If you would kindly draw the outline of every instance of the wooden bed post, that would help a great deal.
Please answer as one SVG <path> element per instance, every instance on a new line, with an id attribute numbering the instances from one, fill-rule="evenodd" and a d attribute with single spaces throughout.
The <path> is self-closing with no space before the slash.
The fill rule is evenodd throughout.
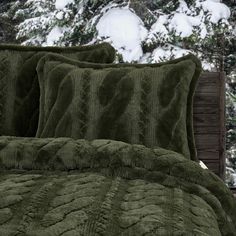
<path id="1" fill-rule="evenodd" d="M 225 175 L 225 137 L 226 133 L 225 124 L 225 76 L 224 72 L 204 72 L 200 77 L 196 90 L 194 98 L 193 115 L 193 119 L 195 138 L 198 156 L 207 166 L 211 170 L 215 173 L 221 178 L 224 179 Z"/>

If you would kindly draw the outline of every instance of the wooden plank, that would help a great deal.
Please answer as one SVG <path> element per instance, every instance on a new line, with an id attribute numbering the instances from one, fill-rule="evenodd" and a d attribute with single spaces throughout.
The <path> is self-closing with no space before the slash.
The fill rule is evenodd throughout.
<path id="1" fill-rule="evenodd" d="M 211 93 L 207 92 L 208 93 L 204 92 L 204 93 L 200 91 L 200 92 L 195 93 L 195 96 L 204 97 L 212 97 L 217 98 L 218 101 L 219 96 L 219 92 L 215 92 Z"/>
<path id="2" fill-rule="evenodd" d="M 208 168 L 209 169 L 219 176 L 220 174 L 220 165 L 219 161 L 204 160 L 204 163 Z"/>
<path id="3" fill-rule="evenodd" d="M 208 94 L 206 97 L 204 94 L 204 96 L 196 94 L 195 93 L 194 99 L 193 106 L 211 105 L 215 105 L 219 104 L 219 96 L 213 95 L 212 96 Z"/>
<path id="4" fill-rule="evenodd" d="M 217 88 L 215 83 L 199 83 L 195 91 L 195 93 L 196 93 L 200 94 L 198 93 L 204 94 L 208 93 L 219 94 L 219 92 Z"/>
<path id="5" fill-rule="evenodd" d="M 215 72 L 206 72 L 208 73 L 203 73 L 199 79 L 197 87 L 195 92 L 193 110 L 193 122 L 196 146 L 199 159 L 203 161 L 207 165 L 209 169 L 213 171 L 222 178 L 224 178 L 225 160 L 225 82 L 223 73 Z"/>
<path id="6" fill-rule="evenodd" d="M 198 158 L 204 162 L 204 160 L 215 160 L 219 162 L 219 159 L 220 155 L 219 150 L 211 149 L 213 150 L 198 150 L 197 155 L 198 153 Z"/>
<path id="7" fill-rule="evenodd" d="M 197 134 L 217 134 L 219 137 L 220 131 L 219 126 L 197 126 L 195 123 L 194 125 L 194 132 L 195 136 Z"/>
<path id="8" fill-rule="evenodd" d="M 216 77 L 220 76 L 219 75 L 219 72 L 203 72 L 200 77 L 199 80 L 199 82 L 212 81 L 214 83 L 218 83 L 217 79 L 216 81 Z"/>
<path id="9" fill-rule="evenodd" d="M 214 79 L 217 77 L 215 77 L 211 79 L 210 79 L 206 77 L 204 78 L 205 77 L 200 77 L 200 81 L 199 79 L 196 89 L 198 89 L 198 87 L 207 86 L 214 86 L 216 87 L 215 88 L 219 86 L 216 86 L 218 84 L 216 80 Z"/>
<path id="10" fill-rule="evenodd" d="M 194 106 L 193 108 L 193 112 L 194 116 L 196 114 L 219 114 L 219 106 L 217 105 L 212 105 L 210 106 Z"/>
<path id="11" fill-rule="evenodd" d="M 205 126 L 219 126 L 220 124 L 220 119 L 219 114 L 213 114 L 215 115 L 209 114 L 194 114 L 193 117 L 193 121 L 196 127 L 197 126 L 202 126 L 200 127 Z"/>
<path id="12" fill-rule="evenodd" d="M 215 134 L 196 134 L 195 137 L 195 142 L 198 149 L 212 149 L 219 150 L 219 135 Z"/>

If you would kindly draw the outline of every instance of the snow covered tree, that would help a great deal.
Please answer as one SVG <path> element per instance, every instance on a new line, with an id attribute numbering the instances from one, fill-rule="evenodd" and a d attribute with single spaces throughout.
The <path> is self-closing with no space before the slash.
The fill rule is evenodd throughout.
<path id="1" fill-rule="evenodd" d="M 15 25 L 16 25 L 19 23 L 15 20 L 13 20 L 13 15 L 11 14 L 12 10 L 11 5 L 14 0 L 1 0 L 0 3 L 0 42 L 14 42 L 16 43 L 17 41 L 15 37 L 16 31 Z"/>
<path id="2" fill-rule="evenodd" d="M 226 97 L 226 123 L 227 133 L 226 138 L 227 138 L 226 142 L 227 156 L 227 177 L 228 177 L 227 181 L 230 186 L 236 185 L 236 172 L 235 174 L 236 166 L 236 52 L 236 5 L 234 0 L 225 0 L 224 2 L 230 7 L 231 11 L 231 16 L 228 20 L 233 27 L 231 35 L 230 40 L 228 40 L 226 45 L 227 57 L 225 57 L 225 70 L 227 77 L 227 82 L 226 86 L 227 90 Z"/>
<path id="3" fill-rule="evenodd" d="M 17 10 L 15 15 L 15 19 L 22 18 L 26 19 L 18 26 L 17 38 L 22 40 L 23 44 L 54 45 L 71 45 L 93 43 L 100 41 L 109 41 L 117 50 L 120 55 L 122 55 L 124 61 L 139 61 L 156 62 L 180 56 L 191 51 L 198 55 L 205 62 L 204 65 L 207 70 L 213 67 L 220 68 L 222 58 L 218 57 L 222 54 L 220 44 L 225 43 L 220 41 L 220 36 L 228 34 L 232 28 L 227 20 L 230 16 L 230 12 L 228 7 L 217 0 L 196 1 L 190 0 L 186 1 L 182 0 L 176 1 L 151 1 L 145 0 L 141 1 L 131 0 L 127 1 L 109 0 L 105 1 L 87 0 L 27 0 L 22 8 Z"/>

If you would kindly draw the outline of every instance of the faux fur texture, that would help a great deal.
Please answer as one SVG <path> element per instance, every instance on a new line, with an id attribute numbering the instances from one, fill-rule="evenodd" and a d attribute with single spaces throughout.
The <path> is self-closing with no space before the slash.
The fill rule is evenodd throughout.
<path id="1" fill-rule="evenodd" d="M 61 137 L 84 138 L 89 140 L 101 138 L 123 141 L 134 144 L 142 144 L 148 147 L 161 147 L 181 153 L 188 159 L 197 160 L 192 124 L 192 104 L 195 87 L 201 71 L 201 64 L 195 56 L 190 55 L 164 63 L 154 64 L 97 64 L 78 62 L 59 55 L 49 54 L 40 60 L 37 68 L 40 87 L 40 111 L 39 126 L 37 132 L 37 137 Z"/>
<path id="2" fill-rule="evenodd" d="M 178 153 L 161 148 L 151 149 L 141 145 L 133 145 L 118 141 L 104 140 L 94 140 L 90 142 L 85 140 L 76 140 L 69 138 L 30 138 L 0 137 L 0 234 L 5 236 L 16 235 L 38 236 L 47 235 L 55 236 L 60 235 L 107 235 L 111 236 L 126 235 L 220 235 L 236 236 L 236 202 L 231 192 L 221 180 L 209 170 L 202 169 L 197 163 L 187 159 Z"/>
<path id="3" fill-rule="evenodd" d="M 40 47 L 28 46 L 10 45 L 4 44 L 0 45 L 0 135 L 31 136 L 35 136 L 38 124 L 39 110 L 39 98 L 40 94 L 36 68 L 38 61 L 49 52 L 58 53 L 70 58 L 83 61 L 83 60 L 92 62 L 109 63 L 113 62 L 115 54 L 115 50 L 107 42 L 99 45 L 68 47 Z"/>

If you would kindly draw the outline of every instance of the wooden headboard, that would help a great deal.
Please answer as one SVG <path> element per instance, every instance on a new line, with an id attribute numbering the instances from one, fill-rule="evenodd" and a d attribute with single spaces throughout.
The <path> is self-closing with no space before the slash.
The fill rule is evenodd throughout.
<path id="1" fill-rule="evenodd" d="M 199 79 L 194 98 L 193 115 L 193 119 L 195 138 L 196 146 L 197 148 L 198 158 L 204 162 L 210 170 L 211 170 L 223 179 L 224 179 L 225 165 L 225 97 L 225 77 L 224 73 L 220 72 L 204 72 Z"/>

